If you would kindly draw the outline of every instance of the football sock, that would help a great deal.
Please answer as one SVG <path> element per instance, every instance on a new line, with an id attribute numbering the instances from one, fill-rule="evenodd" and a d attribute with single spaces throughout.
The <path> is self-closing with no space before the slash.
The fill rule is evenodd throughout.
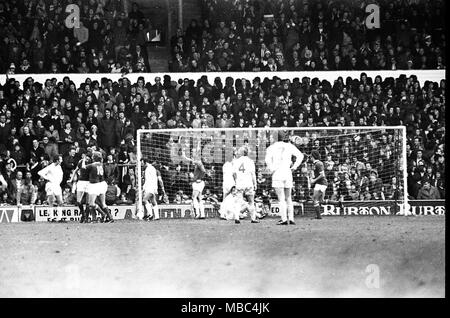
<path id="1" fill-rule="evenodd" d="M 254 205 L 254 204 L 250 206 L 249 209 L 250 216 L 252 221 L 256 220 L 256 209 Z"/>
<path id="2" fill-rule="evenodd" d="M 146 201 L 144 205 L 145 205 L 144 214 L 144 216 L 149 216 L 151 217 L 153 215 L 152 208 L 151 204 L 147 201 Z"/>
<path id="3" fill-rule="evenodd" d="M 195 200 L 194 198 L 193 203 L 193 205 L 195 217 L 198 217 L 200 212 L 199 211 L 199 203 L 196 198 Z"/>
<path id="4" fill-rule="evenodd" d="M 199 204 L 200 217 L 205 217 L 205 210 L 204 205 L 202 200 Z"/>
<path id="5" fill-rule="evenodd" d="M 155 219 L 159 219 L 160 217 L 159 213 L 159 209 L 158 204 L 155 204 L 153 207 L 153 214 L 155 218 Z"/>
<path id="6" fill-rule="evenodd" d="M 294 221 L 294 209 L 293 202 L 291 201 L 287 203 L 287 216 L 288 220 Z"/>
<path id="7" fill-rule="evenodd" d="M 84 220 L 86 220 L 86 213 L 84 207 L 84 205 L 82 204 L 78 204 L 79 210 L 81 215 L 81 219 Z"/>
<path id="8" fill-rule="evenodd" d="M 280 201 L 279 206 L 280 215 L 281 217 L 281 221 L 283 222 L 287 221 L 287 206 L 285 201 Z"/>
<path id="9" fill-rule="evenodd" d="M 318 206 L 315 206 L 315 210 L 317 218 L 321 218 L 320 207 L 320 205 L 316 205 Z"/>

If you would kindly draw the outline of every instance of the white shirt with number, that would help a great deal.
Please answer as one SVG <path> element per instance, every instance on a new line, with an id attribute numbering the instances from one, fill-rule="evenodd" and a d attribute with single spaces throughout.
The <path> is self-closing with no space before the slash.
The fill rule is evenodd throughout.
<path id="1" fill-rule="evenodd" d="M 254 161 L 247 156 L 243 156 L 236 159 L 233 163 L 233 171 L 236 175 L 236 188 L 238 189 L 253 188 L 254 186 L 253 181 L 253 177 L 255 173 L 255 166 Z"/>
<path id="2" fill-rule="evenodd" d="M 292 157 L 300 158 L 300 163 L 303 159 L 303 155 L 299 149 L 291 143 L 283 142 L 279 141 L 271 145 L 267 148 L 266 153 L 265 161 L 268 169 L 273 173 L 272 178 L 277 178 L 284 179 L 288 177 L 292 177 L 291 164 L 292 166 Z"/>

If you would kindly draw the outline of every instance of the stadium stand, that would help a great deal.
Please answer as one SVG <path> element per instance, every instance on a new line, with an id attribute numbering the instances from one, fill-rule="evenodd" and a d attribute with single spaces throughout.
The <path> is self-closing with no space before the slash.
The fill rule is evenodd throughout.
<path id="1" fill-rule="evenodd" d="M 0 52 L 0 73 L 18 74 L 29 73 L 93 73 L 116 72 L 122 73 L 137 72 L 151 72 L 146 49 L 146 34 L 152 27 L 151 23 L 142 13 L 136 5 L 132 6 L 127 15 L 124 11 L 123 0 L 55 1 L 17 1 L 0 1 L 0 38 L 2 42 L 2 48 Z M 74 29 L 65 28 L 65 7 L 70 3 L 77 3 L 80 8 L 80 28 Z"/>
<path id="2" fill-rule="evenodd" d="M 15 180 L 18 170 L 25 176 L 28 171 L 37 192 L 37 202 L 43 202 L 43 184 L 36 172 L 59 153 L 63 155 L 64 189 L 71 184 L 67 184 L 82 149 L 94 148 L 104 152 L 105 168 L 112 191 L 121 191 L 121 202 L 133 202 L 135 198 L 136 130 L 140 128 L 221 127 L 279 127 L 372 126 L 406 125 L 407 129 L 408 187 L 410 198 L 416 198 L 426 180 L 436 187 L 441 198 L 445 198 L 445 144 L 445 82 L 419 81 L 416 76 L 371 77 L 361 72 L 359 77 L 338 78 L 333 82 L 306 77 L 285 80 L 276 76 L 269 78 L 216 77 L 211 83 L 205 75 L 196 81 L 187 77 L 174 82 L 170 75 L 157 76 L 153 83 L 140 76 L 134 84 L 125 77 L 115 80 L 104 77 L 99 81 L 87 78 L 78 86 L 66 75 L 61 82 L 53 77 L 39 83 L 30 76 L 21 83 L 10 76 L 0 87 L 0 177 L 2 202 L 16 203 Z M 344 195 L 346 200 L 379 197 L 361 191 L 363 176 L 354 175 L 347 157 L 330 157 L 335 171 L 340 171 L 343 164 L 349 164 L 352 181 L 346 188 L 348 176 L 341 173 L 335 183 L 336 195 Z M 171 202 L 185 198 L 179 192 L 181 184 L 189 182 L 191 168 L 184 165 L 169 167 L 162 164 L 160 169 Z M 383 180 L 384 195 L 387 199 L 396 195 L 393 180 Z M 375 141 L 377 146 L 389 145 L 392 136 L 386 135 Z M 206 166 L 211 171 L 221 170 L 213 166 Z M 211 173 L 215 178 L 220 175 Z"/>
<path id="3" fill-rule="evenodd" d="M 326 70 L 386 70 L 409 69 L 445 69 L 445 57 L 444 2 L 431 0 L 407 1 L 382 0 L 377 2 L 380 6 L 381 18 L 379 29 L 367 29 L 365 22 L 366 16 L 365 7 L 368 3 L 357 0 L 323 1 L 264 0 L 202 0 L 204 20 L 200 21 L 193 20 L 184 32 L 180 28 L 171 40 L 172 58 L 169 69 L 174 72 L 245 71 L 303 71 Z"/>

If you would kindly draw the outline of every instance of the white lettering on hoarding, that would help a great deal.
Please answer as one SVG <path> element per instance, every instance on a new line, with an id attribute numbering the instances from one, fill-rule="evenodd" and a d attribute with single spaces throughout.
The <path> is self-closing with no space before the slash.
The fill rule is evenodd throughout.
<path id="1" fill-rule="evenodd" d="M 356 207 L 348 207 L 347 210 L 347 214 L 350 215 L 358 215 L 358 208 Z M 344 209 L 345 211 L 345 208 Z"/>

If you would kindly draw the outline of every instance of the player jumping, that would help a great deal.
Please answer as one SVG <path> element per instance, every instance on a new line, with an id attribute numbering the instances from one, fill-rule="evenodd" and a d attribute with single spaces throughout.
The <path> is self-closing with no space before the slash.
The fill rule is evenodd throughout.
<path id="1" fill-rule="evenodd" d="M 294 209 L 292 199 L 293 177 L 291 172 L 298 168 L 303 160 L 304 156 L 302 152 L 295 146 L 289 142 L 289 136 L 287 131 L 280 131 L 278 136 L 279 140 L 267 148 L 265 160 L 267 167 L 272 174 L 272 187 L 274 188 L 278 198 L 281 219 L 278 223 L 278 225 L 282 225 L 295 224 L 294 219 Z M 292 155 L 296 158 L 294 164 L 292 164 Z"/>
<path id="2" fill-rule="evenodd" d="M 248 148 L 244 146 L 239 148 L 237 154 L 237 158 L 233 164 L 233 175 L 237 189 L 248 202 L 249 206 L 249 211 L 251 219 L 251 223 L 260 223 L 256 217 L 256 209 L 254 199 L 257 186 L 255 169 L 255 165 L 253 160 L 248 157 Z"/>
<path id="3" fill-rule="evenodd" d="M 343 206 L 342 201 L 324 200 L 325 192 L 327 188 L 328 183 L 325 175 L 324 166 L 323 162 L 320 159 L 320 153 L 316 150 L 312 150 L 311 155 L 313 162 L 314 168 L 313 173 L 314 171 L 314 179 L 311 180 L 311 187 L 314 187 L 313 194 L 313 203 L 316 214 L 316 219 L 322 219 L 320 212 L 320 207 L 322 203 L 335 205 L 339 205 L 342 210 Z"/>

